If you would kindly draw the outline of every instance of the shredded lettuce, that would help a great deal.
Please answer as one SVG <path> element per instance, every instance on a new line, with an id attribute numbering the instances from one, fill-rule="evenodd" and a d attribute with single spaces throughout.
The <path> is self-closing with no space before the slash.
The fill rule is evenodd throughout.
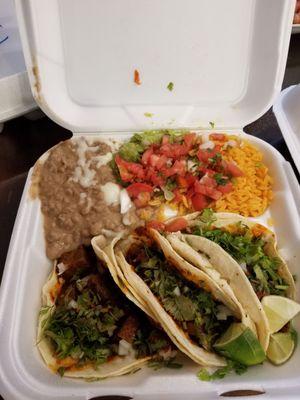
<path id="1" fill-rule="evenodd" d="M 141 144 L 132 142 L 130 141 L 131 142 L 124 143 L 121 147 L 119 151 L 119 153 L 120 157 L 127 161 L 134 162 L 138 162 L 144 150 L 144 148 Z"/>

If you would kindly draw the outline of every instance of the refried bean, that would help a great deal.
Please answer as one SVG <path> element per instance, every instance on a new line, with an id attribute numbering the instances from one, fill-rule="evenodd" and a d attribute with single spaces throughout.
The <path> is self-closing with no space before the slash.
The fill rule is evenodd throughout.
<path id="1" fill-rule="evenodd" d="M 41 209 L 44 216 L 44 226 L 47 256 L 51 259 L 56 259 L 64 253 L 75 249 L 82 244 L 88 245 L 92 237 L 101 233 L 103 229 L 115 231 L 119 231 L 124 229 L 119 205 L 107 205 L 100 187 L 108 182 L 116 182 L 112 170 L 107 163 L 111 152 L 110 146 L 104 142 L 96 141 L 90 144 L 83 138 L 68 140 L 59 144 L 51 150 L 45 162 L 40 167 L 40 176 L 38 184 L 38 194 L 41 201 Z M 104 158 L 100 156 L 109 154 Z"/>

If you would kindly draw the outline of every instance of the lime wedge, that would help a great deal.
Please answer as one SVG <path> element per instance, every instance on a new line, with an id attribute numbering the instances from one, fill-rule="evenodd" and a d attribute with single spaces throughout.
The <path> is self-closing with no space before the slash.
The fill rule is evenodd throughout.
<path id="1" fill-rule="evenodd" d="M 281 296 L 271 295 L 269 296 L 265 296 L 262 300 L 262 305 L 267 317 L 269 324 L 270 332 L 271 334 L 277 332 L 288 322 L 294 318 L 296 314 L 300 312 L 300 304 L 299 304 L 292 300 Z"/>
<path id="2" fill-rule="evenodd" d="M 295 343 L 290 332 L 283 333 L 276 333 L 272 335 L 271 334 L 269 346 L 267 350 L 267 357 L 273 364 L 278 365 L 285 363 L 291 356 L 294 350 Z"/>
<path id="3" fill-rule="evenodd" d="M 264 351 L 261 345 L 258 340 L 250 329 L 241 323 L 233 323 L 223 335 L 218 339 L 214 345 L 215 350 L 227 358 L 240 362 L 240 363 L 248 366 L 258 364 L 264 361 L 266 356 Z"/>

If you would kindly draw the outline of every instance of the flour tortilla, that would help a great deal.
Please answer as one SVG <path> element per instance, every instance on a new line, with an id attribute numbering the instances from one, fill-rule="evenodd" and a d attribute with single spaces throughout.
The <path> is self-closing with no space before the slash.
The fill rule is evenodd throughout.
<path id="1" fill-rule="evenodd" d="M 220 246 L 214 242 L 206 238 L 200 236 L 187 234 L 176 233 L 167 235 L 167 239 L 178 254 L 209 275 L 216 273 L 228 282 L 236 296 L 246 312 L 250 315 L 256 326 L 259 340 L 265 352 L 268 346 L 270 334 L 269 330 L 268 321 L 262 306 L 251 285 L 246 275 L 236 260 L 235 260 Z M 290 286 L 287 294 L 290 298 L 294 298 L 295 292 L 295 286 L 293 278 L 285 262 L 279 255 L 276 249 L 276 241 L 274 233 L 265 227 L 263 227 L 265 232 L 263 236 L 267 243 L 265 250 L 268 255 L 280 259 L 281 263 L 279 267 L 278 273 Z M 219 227 L 226 228 L 226 226 L 238 223 L 242 223 L 250 228 L 258 223 L 239 215 L 231 213 L 215 213 L 216 220 L 212 223 L 214 227 Z M 201 224 L 197 216 L 194 218 L 187 218 L 189 226 Z M 214 272 L 210 271 L 212 267 Z"/>
<path id="2" fill-rule="evenodd" d="M 42 290 L 42 307 L 43 312 L 40 313 L 38 324 L 37 346 L 46 365 L 55 373 L 56 373 L 59 368 L 65 365 L 63 360 L 58 360 L 53 353 L 49 339 L 43 337 L 43 330 L 47 319 L 54 310 L 55 308 L 55 302 L 60 283 L 56 271 L 56 266 L 55 264 L 53 270 L 48 280 Z M 110 361 L 100 365 L 96 369 L 89 365 L 79 368 L 71 368 L 65 370 L 64 377 L 77 378 L 92 380 L 102 379 L 110 377 L 115 377 L 134 372 L 143 366 L 143 365 L 153 357 L 145 357 L 137 360 L 133 352 L 124 357 L 116 356 Z"/>

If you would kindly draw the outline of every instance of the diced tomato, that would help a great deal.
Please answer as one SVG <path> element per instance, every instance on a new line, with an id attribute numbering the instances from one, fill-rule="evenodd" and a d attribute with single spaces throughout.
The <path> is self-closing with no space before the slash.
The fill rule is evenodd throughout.
<path id="1" fill-rule="evenodd" d="M 199 183 L 211 187 L 216 187 L 217 185 L 216 180 L 208 176 L 208 174 L 206 174 L 200 179 Z"/>
<path id="2" fill-rule="evenodd" d="M 207 164 L 208 163 L 210 158 L 214 158 L 217 153 L 220 153 L 221 147 L 220 145 L 214 145 L 216 146 L 212 149 L 204 150 L 199 148 L 198 153 L 197 151 L 197 156 L 200 161 Z"/>
<path id="3" fill-rule="evenodd" d="M 195 141 L 196 135 L 195 133 L 189 133 L 184 136 L 184 142 L 188 149 L 191 149 Z"/>
<path id="4" fill-rule="evenodd" d="M 226 168 L 227 172 L 234 177 L 239 177 L 244 176 L 244 174 L 238 166 L 233 162 L 228 162 Z"/>
<path id="5" fill-rule="evenodd" d="M 177 183 L 180 188 L 187 188 L 189 186 L 188 183 L 187 179 L 185 177 L 181 176 L 178 175 L 176 178 Z"/>
<path id="6" fill-rule="evenodd" d="M 150 158 L 153 153 L 153 148 L 152 146 L 150 147 L 143 153 L 142 158 L 141 160 L 142 164 L 147 165 L 149 162 Z"/>
<path id="7" fill-rule="evenodd" d="M 181 176 L 184 176 L 186 172 L 186 161 L 184 160 L 176 160 L 173 165 L 173 166 L 167 169 L 167 167 L 164 171 L 164 175 L 167 177 L 177 174 Z"/>
<path id="8" fill-rule="evenodd" d="M 155 168 L 149 167 L 147 170 L 147 176 L 146 174 L 147 181 L 152 183 L 155 186 L 162 186 L 165 184 L 165 180 L 158 172 L 153 169 Z"/>
<path id="9" fill-rule="evenodd" d="M 229 182 L 224 185 L 219 185 L 217 186 L 217 190 L 219 191 L 223 194 L 225 194 L 231 192 L 233 189 L 233 184 L 230 182 Z"/>
<path id="10" fill-rule="evenodd" d="M 155 154 L 153 154 L 150 156 L 149 163 L 152 167 L 155 167 L 159 159 L 159 156 Z"/>
<path id="11" fill-rule="evenodd" d="M 226 139 L 226 135 L 218 133 L 213 133 L 209 135 L 210 140 L 214 140 L 225 141 Z"/>
<path id="12" fill-rule="evenodd" d="M 118 166 L 119 171 L 122 181 L 127 182 L 132 182 L 133 178 L 133 174 L 129 173 L 123 166 Z"/>
<path id="13" fill-rule="evenodd" d="M 210 159 L 213 155 L 212 151 L 210 152 L 206 150 L 199 149 L 198 153 L 197 151 L 197 156 L 200 161 L 204 163 L 208 163 L 209 157 Z"/>
<path id="14" fill-rule="evenodd" d="M 155 229 L 159 231 L 164 231 L 165 227 L 165 224 L 163 222 L 155 221 L 157 220 L 153 220 L 146 223 L 146 228 L 148 229 L 153 228 L 151 229 Z"/>
<path id="15" fill-rule="evenodd" d="M 139 194 L 145 192 L 149 192 L 150 194 L 153 190 L 153 187 L 147 184 L 143 183 L 133 183 L 126 188 L 126 189 L 130 197 L 138 197 Z"/>
<path id="16" fill-rule="evenodd" d="M 170 144 L 169 143 L 169 135 L 164 135 L 162 139 L 162 145 Z"/>
<path id="17" fill-rule="evenodd" d="M 162 155 L 160 155 L 158 160 L 157 161 L 156 166 L 157 170 L 161 170 L 161 168 L 162 168 L 167 164 L 168 158 L 166 156 Z"/>
<path id="18" fill-rule="evenodd" d="M 194 185 L 194 189 L 196 193 L 204 195 L 209 197 L 213 199 L 214 200 L 218 200 L 222 195 L 222 193 L 218 190 L 212 187 L 207 186 L 202 184 L 198 181 L 196 181 Z"/>
<path id="19" fill-rule="evenodd" d="M 160 147 L 160 153 L 164 155 L 169 158 L 176 159 L 177 159 L 180 157 L 187 155 L 189 151 L 188 147 L 186 145 L 182 145 L 177 143 L 172 144 L 168 143 L 170 144 L 165 144 Z"/>
<path id="20" fill-rule="evenodd" d="M 197 194 L 198 193 L 205 195 L 207 194 L 206 190 L 206 186 L 202 184 L 198 181 L 197 180 L 194 184 L 194 190 Z"/>
<path id="21" fill-rule="evenodd" d="M 137 85 L 141 85 L 140 75 L 138 70 L 135 69 L 134 72 L 134 81 Z"/>
<path id="22" fill-rule="evenodd" d="M 173 193 L 175 197 L 174 197 L 173 201 L 174 203 L 178 203 L 182 201 L 183 197 L 184 196 L 180 193 L 179 188 L 177 188 L 173 190 Z"/>
<path id="23" fill-rule="evenodd" d="M 131 162 L 129 162 L 123 159 L 117 154 L 115 158 L 116 163 L 120 171 L 121 177 L 123 180 L 122 175 L 122 171 L 124 175 L 125 174 L 125 170 L 133 175 L 139 179 L 144 179 L 145 175 L 145 172 L 142 165 L 137 163 Z"/>
<path id="24" fill-rule="evenodd" d="M 149 192 L 140 192 L 137 197 L 134 201 L 135 206 L 138 208 L 139 208 L 147 206 L 147 205 L 151 198 L 151 196 Z"/>
<path id="25" fill-rule="evenodd" d="M 187 220 L 181 217 L 179 217 L 169 223 L 165 226 L 165 231 L 170 232 L 175 232 L 180 231 L 186 229 L 187 225 Z"/>
<path id="26" fill-rule="evenodd" d="M 195 182 L 198 179 L 195 176 L 190 173 L 187 173 L 185 176 L 186 182 L 187 180 L 188 187 L 193 186 Z"/>
<path id="27" fill-rule="evenodd" d="M 191 199 L 193 207 L 195 210 L 196 211 L 200 211 L 207 207 L 209 203 L 208 199 L 203 195 L 198 193 L 197 193 L 193 195 Z"/>

